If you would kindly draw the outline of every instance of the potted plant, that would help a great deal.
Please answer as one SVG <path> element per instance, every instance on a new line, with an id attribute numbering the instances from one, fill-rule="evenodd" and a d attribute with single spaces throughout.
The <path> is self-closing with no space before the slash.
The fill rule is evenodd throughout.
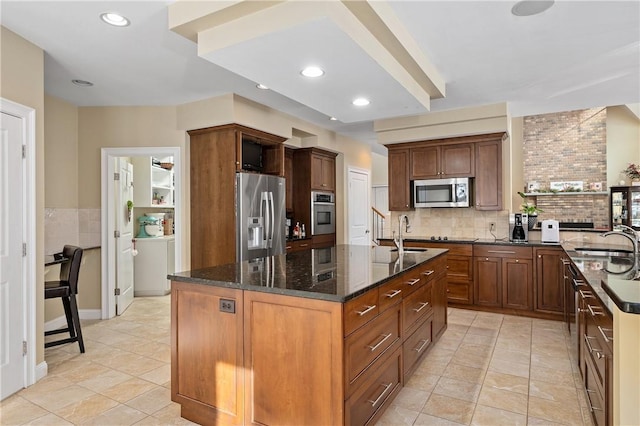
<path id="1" fill-rule="evenodd" d="M 538 208 L 534 203 L 528 202 L 526 200 L 527 196 L 522 192 L 517 192 L 523 199 L 523 203 L 520 210 L 528 215 L 528 229 L 530 230 L 534 228 L 537 222 L 538 214 L 544 212 L 543 210 Z"/>
<path id="2" fill-rule="evenodd" d="M 634 185 L 639 185 L 640 183 L 640 166 L 636 165 L 637 164 L 630 163 L 627 167 L 627 168 L 623 170 L 623 173 L 631 180 L 631 184 Z"/>
<path id="3" fill-rule="evenodd" d="M 131 221 L 132 213 L 132 211 L 134 204 L 131 200 L 128 200 L 127 203 L 127 212 L 128 216 L 127 217 L 129 222 Z"/>

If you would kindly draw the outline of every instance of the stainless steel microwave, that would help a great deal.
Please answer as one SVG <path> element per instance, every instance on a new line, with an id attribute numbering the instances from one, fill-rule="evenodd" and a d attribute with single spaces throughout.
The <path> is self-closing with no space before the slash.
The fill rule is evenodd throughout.
<path id="1" fill-rule="evenodd" d="M 415 208 L 428 207 L 469 207 L 471 202 L 471 182 L 469 178 L 451 178 L 443 179 L 417 180 L 413 181 L 413 199 Z"/>

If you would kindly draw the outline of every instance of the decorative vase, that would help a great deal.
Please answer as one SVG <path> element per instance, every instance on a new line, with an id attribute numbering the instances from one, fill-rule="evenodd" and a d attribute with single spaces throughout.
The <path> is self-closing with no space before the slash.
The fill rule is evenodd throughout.
<path id="1" fill-rule="evenodd" d="M 538 219 L 538 216 L 536 215 L 528 215 L 528 229 L 530 230 L 534 229 Z"/>

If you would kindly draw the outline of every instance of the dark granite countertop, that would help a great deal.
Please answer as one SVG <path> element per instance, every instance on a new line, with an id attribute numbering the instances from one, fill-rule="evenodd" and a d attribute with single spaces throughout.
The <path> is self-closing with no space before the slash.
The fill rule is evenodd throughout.
<path id="1" fill-rule="evenodd" d="M 640 314 L 640 281 L 633 279 L 638 276 L 639 266 L 638 260 L 632 256 L 628 257 L 619 257 L 597 256 L 578 253 L 575 248 L 607 248 L 613 250 L 619 249 L 628 250 L 629 247 L 588 243 L 573 243 L 569 242 L 562 245 L 565 251 L 572 261 L 582 274 L 595 293 L 611 314 L 616 307 L 623 312 L 635 314 Z"/>
<path id="2" fill-rule="evenodd" d="M 429 243 L 473 244 L 483 244 L 502 245 L 525 246 L 538 247 L 542 246 L 549 247 L 561 247 L 560 243 L 543 243 L 540 241 L 518 242 L 513 242 L 506 240 L 489 238 L 491 239 L 477 238 L 453 238 L 445 240 L 439 240 L 437 239 L 433 240 L 429 237 L 412 237 L 403 238 L 405 245 L 412 242 Z M 380 241 L 392 242 L 392 238 L 382 238 Z"/>
<path id="3" fill-rule="evenodd" d="M 446 253 L 447 249 L 429 249 L 422 253 L 406 253 L 401 257 L 389 247 L 377 247 L 346 245 L 340 245 L 329 248 L 307 250 L 263 258 L 168 275 L 168 279 L 175 281 L 287 295 L 340 302 L 345 302 L 381 284 L 402 273 L 410 270 L 427 261 Z"/>

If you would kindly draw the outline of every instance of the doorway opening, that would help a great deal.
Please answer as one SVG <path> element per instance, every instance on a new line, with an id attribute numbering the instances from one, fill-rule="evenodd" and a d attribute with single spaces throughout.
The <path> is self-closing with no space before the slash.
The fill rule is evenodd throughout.
<path id="1" fill-rule="evenodd" d="M 102 319 L 111 318 L 122 312 L 116 310 L 118 299 L 116 294 L 118 271 L 117 262 L 119 246 L 117 236 L 119 207 L 115 204 L 130 201 L 123 199 L 122 194 L 117 194 L 119 186 L 114 184 L 116 178 L 118 159 L 125 157 L 131 158 L 135 164 L 142 156 L 150 160 L 155 159 L 173 158 L 172 175 L 174 190 L 171 195 L 173 203 L 173 219 L 176 232 L 171 245 L 173 249 L 173 265 L 176 271 L 182 270 L 182 260 L 183 234 L 180 230 L 183 222 L 182 201 L 182 182 L 181 151 L 179 147 L 131 147 L 129 148 L 102 148 L 101 153 L 101 216 L 102 270 L 101 313 Z M 132 215 L 131 220 L 133 224 L 135 236 L 139 230 L 137 218 Z M 150 200 L 157 199 L 160 203 L 160 195 L 156 196 L 155 191 L 150 190 Z M 158 203 L 159 212 L 165 212 L 164 206 Z M 134 166 L 133 171 L 134 180 L 137 173 Z M 126 186 L 126 181 L 117 181 Z M 165 201 L 166 194 L 161 198 Z"/>

